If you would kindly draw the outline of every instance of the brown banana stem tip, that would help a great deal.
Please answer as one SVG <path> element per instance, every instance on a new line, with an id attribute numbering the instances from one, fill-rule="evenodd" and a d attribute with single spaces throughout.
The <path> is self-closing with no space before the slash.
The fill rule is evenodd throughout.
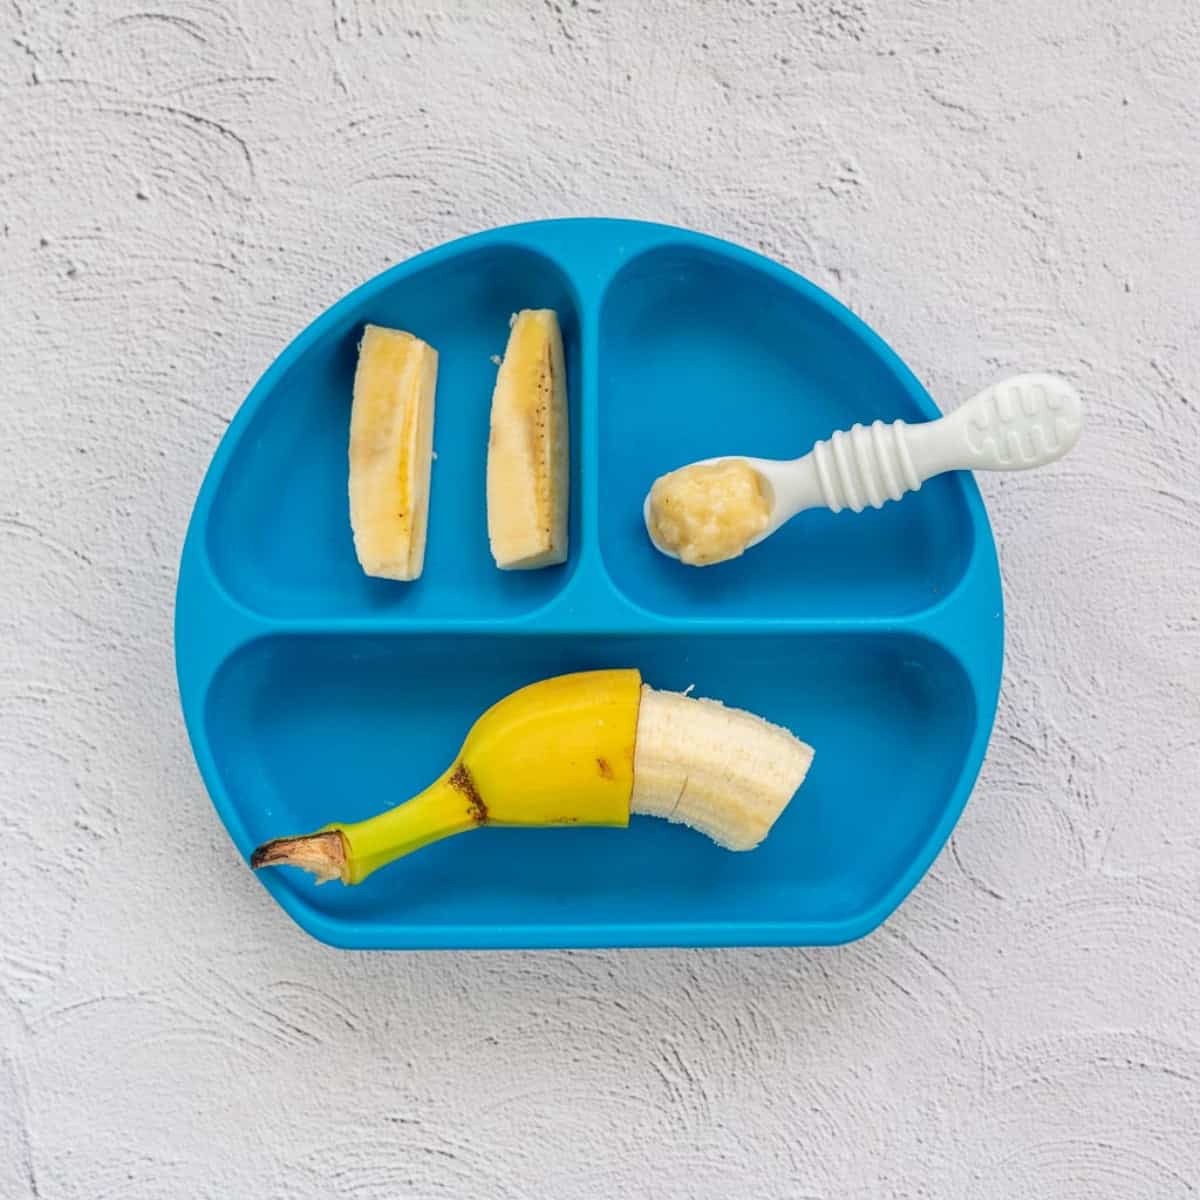
<path id="1" fill-rule="evenodd" d="M 347 882 L 347 856 L 345 839 L 337 829 L 300 836 L 279 838 L 266 842 L 255 849 L 250 858 L 250 866 L 255 869 L 272 866 L 294 866 L 311 872 L 319 885 L 335 879 Z"/>

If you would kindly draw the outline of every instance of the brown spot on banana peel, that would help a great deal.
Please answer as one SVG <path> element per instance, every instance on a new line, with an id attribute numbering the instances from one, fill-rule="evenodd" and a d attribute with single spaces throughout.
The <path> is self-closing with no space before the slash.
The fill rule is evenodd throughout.
<path id="1" fill-rule="evenodd" d="M 294 837 L 277 838 L 260 845 L 251 854 L 250 865 L 255 870 L 271 866 L 293 866 L 312 872 L 318 885 L 336 879 L 348 884 L 347 855 L 346 841 L 341 832 L 335 829 Z"/>
<path id="2" fill-rule="evenodd" d="M 599 775 L 606 780 L 613 780 L 615 777 L 611 766 L 606 758 L 602 757 L 597 757 L 596 761 Z"/>
<path id="3" fill-rule="evenodd" d="M 488 818 L 488 809 L 476 787 L 472 776 L 465 764 L 460 761 L 449 777 L 448 784 L 465 797 L 469 806 L 468 812 L 477 825 L 487 824 Z"/>

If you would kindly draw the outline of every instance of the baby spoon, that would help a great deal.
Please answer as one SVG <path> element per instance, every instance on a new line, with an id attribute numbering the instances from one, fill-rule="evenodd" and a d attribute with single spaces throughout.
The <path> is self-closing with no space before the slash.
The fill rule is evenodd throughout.
<path id="1" fill-rule="evenodd" d="M 1060 458 L 1076 444 L 1083 425 L 1082 401 L 1072 385 L 1049 374 L 1020 374 L 988 387 L 944 418 L 912 425 L 900 420 L 887 424 L 877 419 L 869 428 L 859 424 L 816 443 L 811 451 L 799 459 L 783 461 L 728 455 L 691 464 L 701 468 L 729 462 L 746 464 L 760 475 L 767 504 L 766 521 L 725 559 L 763 541 L 798 513 L 815 507 L 860 512 L 868 505 L 879 509 L 887 500 L 898 500 L 935 475 L 951 470 L 1019 470 L 1042 466 Z M 668 556 L 678 557 L 677 548 L 662 544 L 655 534 L 653 487 L 644 502 L 643 517 L 655 547 Z M 699 528 L 709 514 L 699 513 Z"/>

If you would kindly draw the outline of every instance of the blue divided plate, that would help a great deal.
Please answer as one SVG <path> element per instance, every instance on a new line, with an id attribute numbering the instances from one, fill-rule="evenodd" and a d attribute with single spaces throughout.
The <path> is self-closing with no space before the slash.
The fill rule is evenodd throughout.
<path id="1" fill-rule="evenodd" d="M 510 690 L 545 676 L 595 667 L 636 666 L 650 684 L 719 698 L 789 727 L 817 749 L 810 776 L 761 849 L 733 855 L 683 827 L 635 817 L 629 829 L 485 830 L 432 845 L 354 887 L 317 887 L 295 870 L 262 872 L 262 883 L 301 926 L 325 942 L 352 948 L 534 947 L 841 943 L 869 932 L 902 901 L 945 842 L 979 772 L 994 715 L 1002 662 L 1001 590 L 994 544 L 977 486 L 967 474 L 939 477 L 900 503 L 862 514 L 806 513 L 743 559 L 697 571 L 653 552 L 640 521 L 642 497 L 658 473 L 721 452 L 785 457 L 858 420 L 937 417 L 932 400 L 881 338 L 815 285 L 750 252 L 691 232 L 635 222 L 587 219 L 537 223 L 487 232 L 433 250 L 379 275 L 330 308 L 287 348 L 255 387 L 220 444 L 197 501 L 181 561 L 176 617 L 176 657 L 182 704 L 197 760 L 215 805 L 243 856 L 264 839 L 369 815 L 418 791 L 449 763 L 475 716 Z M 365 321 L 405 328 L 440 351 L 430 529 L 424 576 L 412 585 L 366 578 L 356 564 L 347 515 L 347 437 L 357 341 Z M 526 307 L 556 308 L 564 329 L 571 415 L 571 555 L 564 567 L 502 574 L 488 555 L 484 482 L 493 356 L 503 351 L 511 312 Z"/>

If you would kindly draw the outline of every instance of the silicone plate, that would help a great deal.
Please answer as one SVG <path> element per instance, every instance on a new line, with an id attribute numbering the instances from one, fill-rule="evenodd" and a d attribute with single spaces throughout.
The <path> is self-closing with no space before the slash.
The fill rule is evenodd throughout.
<path id="1" fill-rule="evenodd" d="M 243 856 L 265 838 L 365 816 L 420 789 L 449 762 L 475 715 L 511 689 L 550 674 L 606 666 L 638 666 L 649 683 L 717 697 L 790 727 L 817 748 L 810 777 L 761 849 L 732 855 L 685 828 L 637 817 L 628 829 L 485 830 L 433 845 L 353 888 L 315 886 L 297 871 L 262 872 L 261 882 L 302 927 L 325 942 L 353 948 L 515 947 L 839 943 L 865 934 L 886 917 L 916 883 L 948 836 L 977 776 L 994 716 L 1002 658 L 1001 592 L 995 550 L 982 501 L 969 475 L 941 476 L 901 503 L 859 515 L 807 513 L 741 560 L 698 571 L 654 553 L 639 521 L 643 494 L 661 471 L 714 454 L 799 455 L 817 438 L 857 421 L 935 418 L 938 409 L 894 353 L 859 320 L 813 284 L 744 249 L 681 230 L 626 221 L 566 220 L 494 230 L 431 251 L 378 276 L 323 313 L 269 368 L 229 428 L 200 491 L 183 552 L 176 609 L 176 657 L 183 709 L 199 766 L 216 807 Z M 440 350 L 431 518 L 424 576 L 413 585 L 370 580 L 356 566 L 346 501 L 348 421 L 357 342 L 366 321 L 410 329 Z M 524 307 L 555 307 L 564 327 L 571 411 L 571 554 L 565 566 L 526 574 L 496 571 L 487 547 L 484 475 L 491 389 L 511 312 Z"/>

